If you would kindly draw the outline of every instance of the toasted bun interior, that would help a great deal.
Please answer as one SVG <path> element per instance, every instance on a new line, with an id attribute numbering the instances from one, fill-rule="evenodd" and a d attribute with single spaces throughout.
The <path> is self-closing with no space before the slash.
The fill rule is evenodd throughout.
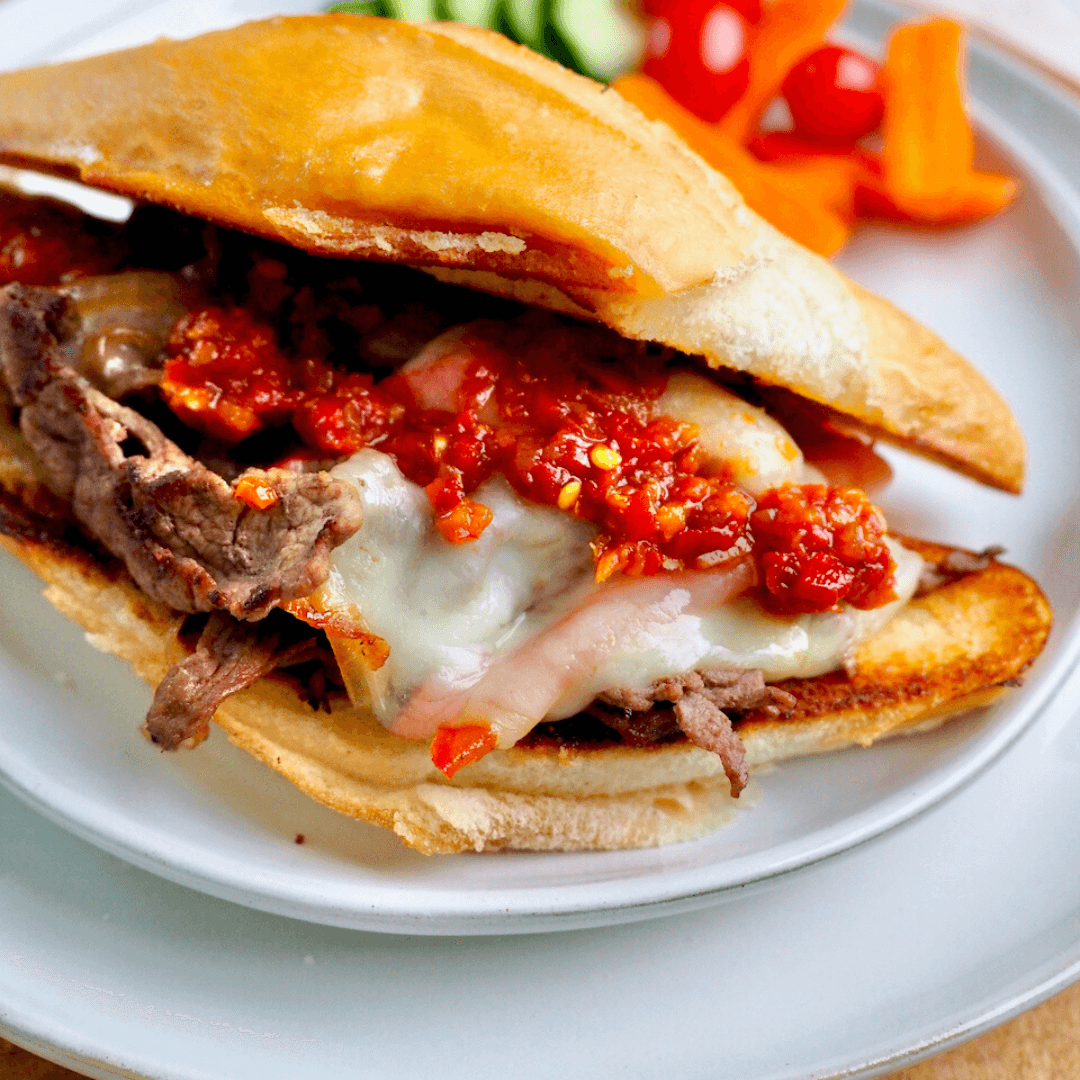
<path id="1" fill-rule="evenodd" d="M 629 338 L 657 341 L 823 404 L 877 434 L 1011 492 L 1022 487 L 1025 449 L 1011 412 L 987 381 L 936 336 L 777 232 L 746 208 L 733 186 L 696 156 L 663 124 L 651 122 L 617 94 L 489 31 L 451 24 L 416 25 L 370 17 L 312 16 L 272 19 L 179 42 L 167 41 L 85 60 L 0 75 L 0 162 L 49 171 L 328 255 L 408 262 L 464 284 L 604 322 Z"/>

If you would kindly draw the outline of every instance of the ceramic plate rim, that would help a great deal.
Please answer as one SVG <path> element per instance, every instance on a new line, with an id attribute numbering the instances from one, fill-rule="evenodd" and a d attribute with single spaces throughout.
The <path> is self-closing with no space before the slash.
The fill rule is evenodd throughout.
<path id="1" fill-rule="evenodd" d="M 0 771 L 0 783 L 56 824 L 118 857 L 175 882 L 258 909 L 318 923 L 382 932 L 491 934 L 553 930 L 637 920 L 708 905 L 731 890 L 743 889 L 796 871 L 864 843 L 921 814 L 964 787 L 996 760 L 1053 700 L 1080 657 L 1080 613 L 1055 631 L 1058 655 L 1051 665 L 1040 665 L 1031 684 L 992 731 L 977 733 L 955 761 L 848 818 L 767 850 L 663 875 L 654 874 L 612 881 L 515 889 L 491 889 L 482 897 L 466 889 L 437 894 L 388 892 L 365 886 L 361 890 L 369 899 L 349 908 L 329 907 L 299 881 L 254 882 L 218 859 L 216 867 L 163 850 L 149 838 L 140 845 L 134 842 L 130 821 L 117 811 L 85 809 L 78 815 L 79 798 L 50 799 L 44 785 Z M 1070 187 L 1046 161 L 1032 162 L 1031 151 L 1001 119 L 982 107 L 978 114 L 992 137 L 1020 159 L 1043 184 L 1048 169 L 1056 187 Z M 1060 90 L 1021 63 L 1020 71 L 1044 93 L 1058 98 Z M 1000 66 L 1003 54 L 995 45 L 977 45 Z M 1079 241 L 1061 224 L 1075 248 Z M 869 5 L 883 11 L 888 7 L 875 0 Z M 628 887 L 634 890 L 633 899 L 625 899 Z"/>

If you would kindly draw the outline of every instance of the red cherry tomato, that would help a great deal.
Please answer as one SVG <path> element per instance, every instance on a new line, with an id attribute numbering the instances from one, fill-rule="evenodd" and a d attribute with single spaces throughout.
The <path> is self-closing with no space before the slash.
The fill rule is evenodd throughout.
<path id="1" fill-rule="evenodd" d="M 758 132 L 747 142 L 747 149 L 761 161 L 781 164 L 804 161 L 808 158 L 823 157 L 850 156 L 852 152 L 850 148 L 808 139 L 789 131 Z"/>
<path id="2" fill-rule="evenodd" d="M 882 121 L 884 100 L 880 87 L 878 66 L 864 55 L 842 47 L 826 46 L 810 54 L 792 68 L 782 84 L 781 92 L 791 111 L 795 132 L 808 138 L 834 144 L 850 144 L 876 130 Z"/>
<path id="3" fill-rule="evenodd" d="M 655 79 L 682 105 L 707 121 L 718 121 L 746 90 L 749 81 L 748 28 L 746 19 L 734 7 L 711 0 L 683 0 L 676 4 L 671 4 L 667 14 L 654 16 L 649 27 L 644 73 Z"/>
<path id="4" fill-rule="evenodd" d="M 664 18 L 670 20 L 672 15 L 684 6 L 684 0 L 642 0 L 641 9 L 646 15 Z M 739 12 L 748 24 L 755 25 L 761 20 L 762 12 L 762 5 L 761 0 L 727 0 L 726 6 L 730 7 Z"/>

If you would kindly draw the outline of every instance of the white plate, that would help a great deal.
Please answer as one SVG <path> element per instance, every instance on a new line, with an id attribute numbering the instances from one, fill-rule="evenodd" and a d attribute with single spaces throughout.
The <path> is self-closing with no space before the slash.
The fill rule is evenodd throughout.
<path id="1" fill-rule="evenodd" d="M 822 864 L 723 895 L 712 910 L 606 929 L 501 938 L 400 938 L 296 922 L 236 907 L 162 881 L 73 838 L 0 791 L 0 1033 L 94 1077 L 144 1076 L 172 1080 L 294 1080 L 296 1076 L 471 1079 L 480 1076 L 774 1080 L 869 1075 L 892 1069 L 1001 1021 L 1080 975 L 1080 673 L 1074 673 L 1015 745 L 962 791 L 902 827 Z M 861 241 L 850 257 L 869 282 L 898 297 L 986 364 L 1018 405 L 1035 450 L 1032 492 L 1020 504 L 959 486 L 963 515 L 1013 512 L 1027 520 L 1000 528 L 1018 560 L 1038 569 L 1068 623 L 1077 605 L 1078 520 L 1070 509 L 1077 472 L 1076 400 L 1079 220 L 1076 191 L 1063 177 L 1080 177 L 1080 114 L 1047 85 L 1007 62 L 979 52 L 971 76 L 989 122 L 1043 185 L 1050 211 L 1032 197 L 999 226 L 1011 240 L 970 248 L 972 233 L 893 238 L 915 262 L 897 279 L 875 277 L 873 236 Z M 55 731 L 37 776 L 50 788 L 49 760 L 68 761 L 102 738 L 131 768 L 110 773 L 135 834 L 160 811 L 138 774 L 145 764 L 128 716 L 145 698 L 113 663 L 83 665 L 80 637 L 34 602 L 30 583 L 15 579 L 2 592 L 8 726 L 45 729 L 73 700 L 61 683 L 74 676 L 79 708 L 96 692 L 119 698 L 115 731 L 86 709 L 84 739 L 70 726 Z M 296 875 L 343 857 L 315 828 L 331 822 L 276 782 L 219 754 L 192 757 L 162 781 L 252 821 L 249 839 L 271 862 L 293 854 Z M 937 534 L 963 540 L 967 526 L 944 500 L 934 469 L 904 463 L 908 479 L 893 494 L 903 522 L 920 483 L 929 485 Z M 395 861 L 390 848 L 382 884 L 409 879 L 430 892 L 427 868 L 444 862 Z M 1048 693 L 1072 635 L 1062 627 L 1030 693 Z M 506 894 L 533 859 L 449 859 L 494 869 Z M 999 717 L 964 725 L 959 740 L 983 738 Z M 860 7 L 860 27 L 874 33 L 886 8 Z M 311 830 L 314 849 L 289 847 L 293 829 Z M 872 759 L 876 753 L 844 755 L 846 776 Z M 954 244 L 971 254 L 950 295 L 956 255 Z M 981 317 L 968 299 L 969 278 L 988 304 Z M 6 47 L 4 14 L 25 0 L 7 0 L 0 8 L 0 51 Z M 677 870 L 697 844 L 663 853 Z M 44 710 L 37 694 L 56 673 Z M 239 786 L 233 793 L 221 786 L 218 769 Z M 775 800 L 771 785 L 757 815 Z M 194 818 L 193 834 L 213 819 Z"/>
<path id="2" fill-rule="evenodd" d="M 1022 500 L 992 492 L 929 464 L 897 455 L 898 479 L 882 501 L 898 530 L 973 547 L 999 541 L 1043 583 L 1057 610 L 1058 629 L 1027 687 L 1004 704 L 922 738 L 787 765 L 759 778 L 755 804 L 731 827 L 707 840 L 644 852 L 425 859 L 405 850 L 388 834 L 342 818 L 314 804 L 218 737 L 194 753 L 162 756 L 134 733 L 149 693 L 121 664 L 88 650 L 77 631 L 35 598 L 36 584 L 10 561 L 3 562 L 0 631 L 0 774 L 8 787 L 52 819 L 108 850 L 174 881 L 269 911 L 345 927 L 430 934 L 503 932 L 599 925 L 701 907 L 730 889 L 804 866 L 873 837 L 935 804 L 995 759 L 1052 697 L 1080 651 L 1074 508 L 1080 501 L 1080 427 L 1080 369 L 1076 336 L 1063 319 L 1077 296 L 1075 189 L 1066 182 L 1069 148 L 1080 140 L 1077 112 L 1024 72 L 980 51 L 971 76 L 984 126 L 997 145 L 986 154 L 1026 180 L 1020 205 L 993 223 L 958 231 L 865 230 L 843 258 L 852 274 L 911 309 L 984 368 L 1013 404 L 1031 441 L 1031 482 Z M 64 53 L 87 53 L 165 32 L 188 33 L 259 12 L 260 4 L 162 2 L 123 7 L 81 31 L 62 19 Z M 19 2 L 0 8 L 0 40 L 16 55 L 3 23 L 28 18 Z M 884 8 L 859 8 L 863 32 L 880 30 Z M 48 49 L 49 32 L 38 17 L 35 50 Z"/>
<path id="3" fill-rule="evenodd" d="M 1080 673 L 1009 752 L 960 794 L 872 843 L 764 885 L 730 892 L 712 909 L 634 924 L 565 933 L 477 938 L 394 937 L 304 923 L 249 910 L 162 881 L 75 839 L 0 791 L 0 1034 L 95 1077 L 150 1077 L 156 1080 L 355 1080 L 475 1080 L 479 1077 L 718 1080 L 821 1080 L 882 1072 L 1003 1020 L 1080 975 Z"/>

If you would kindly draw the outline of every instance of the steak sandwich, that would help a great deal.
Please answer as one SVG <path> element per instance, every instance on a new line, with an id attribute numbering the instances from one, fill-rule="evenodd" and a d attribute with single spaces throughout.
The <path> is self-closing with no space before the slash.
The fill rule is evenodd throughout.
<path id="1" fill-rule="evenodd" d="M 893 536 L 867 492 L 889 475 L 873 440 L 889 440 L 1012 493 L 1023 484 L 1024 443 L 1006 404 L 972 367 L 936 337 L 758 219 L 724 178 L 615 94 L 483 29 L 341 16 L 272 19 L 200 37 L 0 76 L 0 162 L 84 181 L 137 201 L 130 221 L 112 228 L 53 202 L 4 195 L 0 357 L 6 400 L 0 459 L 3 544 L 46 579 L 48 599 L 157 687 L 144 729 L 164 751 L 201 743 L 213 717 L 233 741 L 331 807 L 392 829 L 417 850 L 620 848 L 698 837 L 728 817 L 753 765 L 928 728 L 1013 686 L 1044 645 L 1051 613 L 1036 584 L 995 557 Z"/>

